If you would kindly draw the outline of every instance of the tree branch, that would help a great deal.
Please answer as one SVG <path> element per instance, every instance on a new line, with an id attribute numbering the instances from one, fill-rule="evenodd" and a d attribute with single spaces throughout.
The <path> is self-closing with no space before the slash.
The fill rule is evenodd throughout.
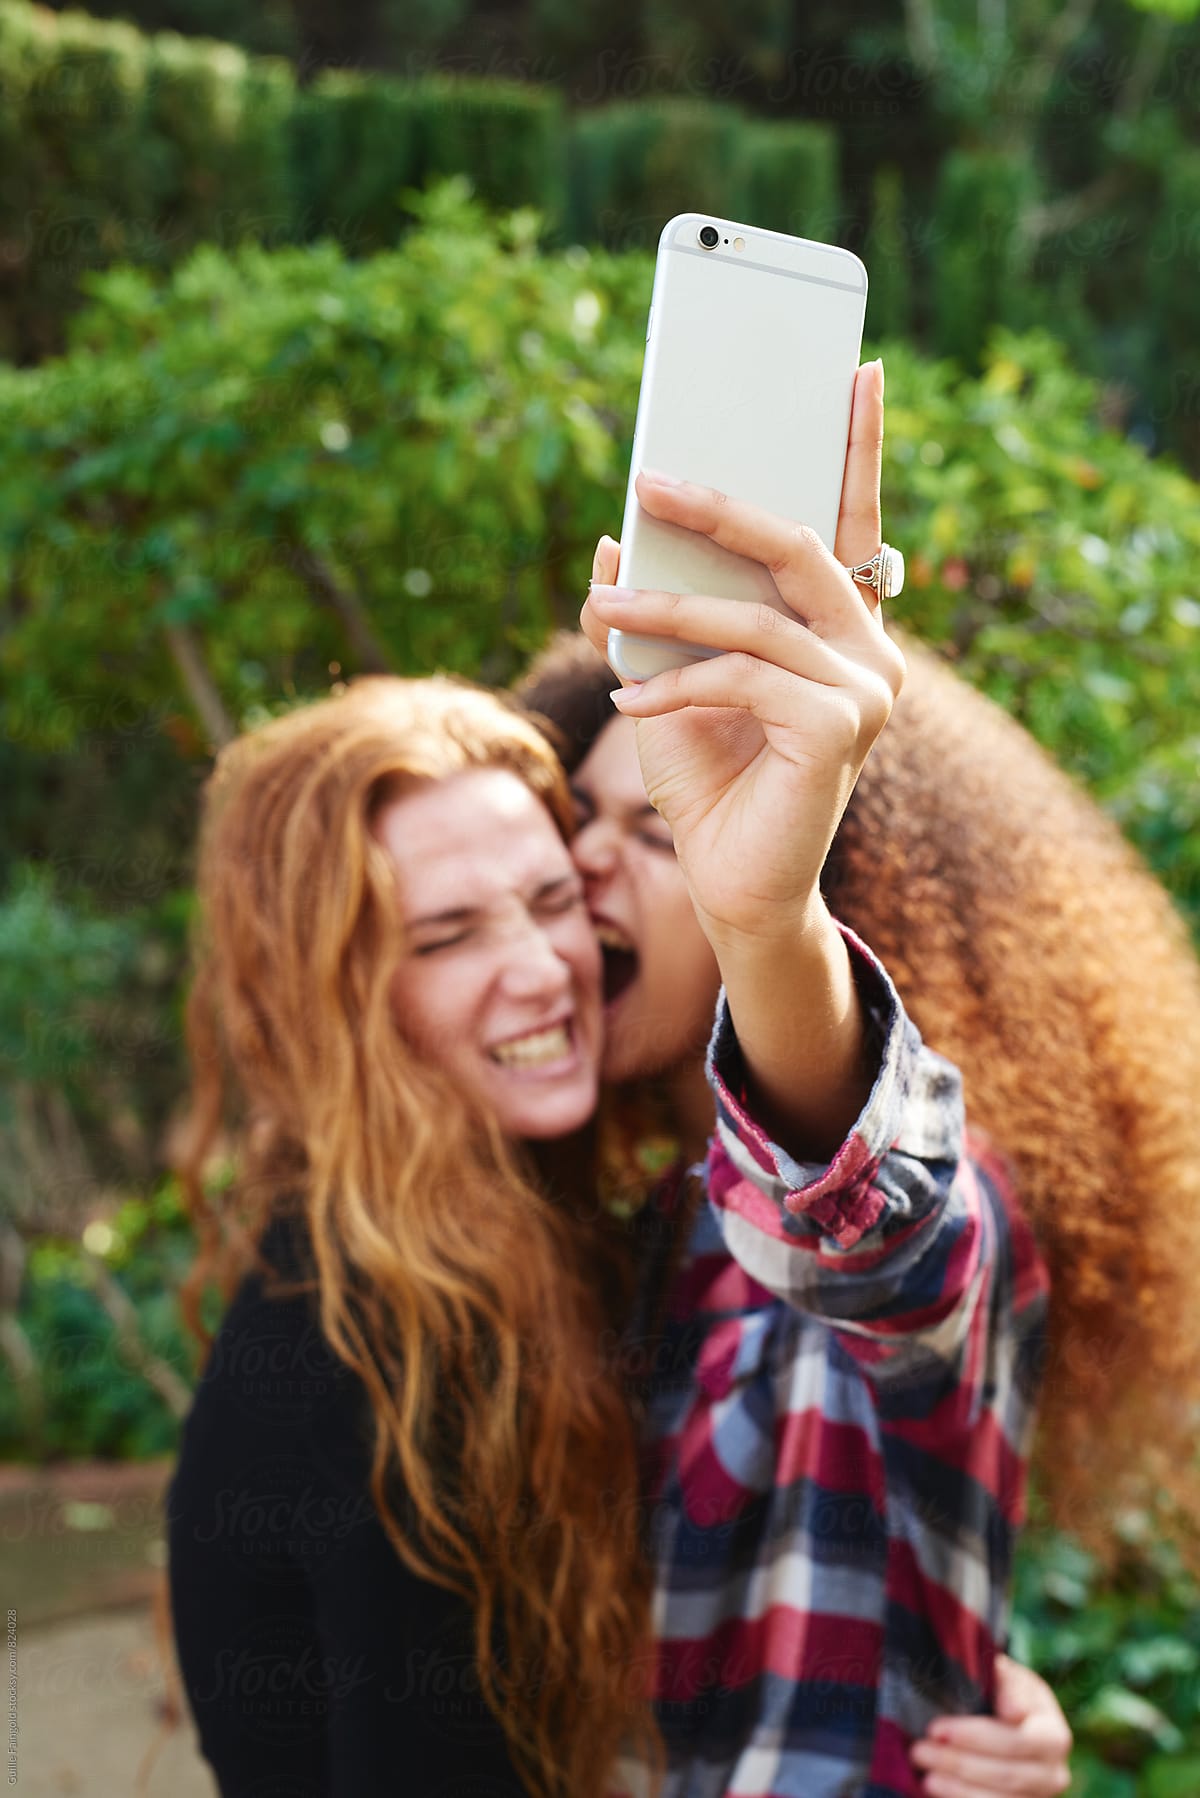
<path id="1" fill-rule="evenodd" d="M 1029 245 L 1036 245 L 1044 238 L 1068 231 L 1105 209 L 1131 189 L 1135 181 L 1134 171 L 1127 167 L 1116 167 L 1110 169 L 1084 188 L 1029 209 L 1020 222 L 1020 229 Z"/>
<path id="2" fill-rule="evenodd" d="M 910 56 L 915 67 L 927 76 L 937 73 L 940 60 L 934 9 L 929 0 L 905 0 L 906 37 Z"/>
<path id="3" fill-rule="evenodd" d="M 146 1381 L 163 1399 L 173 1416 L 181 1420 L 190 1408 L 193 1396 L 190 1387 L 171 1365 L 153 1352 L 144 1341 L 135 1306 L 102 1261 L 85 1248 L 100 1303 L 114 1324 L 118 1349 L 128 1365 Z"/>
<path id="4" fill-rule="evenodd" d="M 36 1435 L 44 1413 L 44 1393 L 36 1355 L 18 1315 L 26 1258 L 25 1245 L 18 1230 L 8 1221 L 0 1219 L 0 1354 L 7 1362 L 31 1431 Z"/>
<path id="5" fill-rule="evenodd" d="M 1040 113 L 1063 53 L 1087 26 L 1095 7 L 1095 0 L 1071 0 L 1061 11 L 1050 13 L 1051 22 L 1039 47 L 1031 53 L 1023 93 L 1026 102 L 1025 117 L 1031 119 Z"/>
<path id="6" fill-rule="evenodd" d="M 27 1219 L 36 1212 L 44 1214 L 46 1234 L 75 1231 L 79 1195 L 91 1193 L 95 1183 L 83 1140 L 58 1091 L 20 1079 L 10 1085 L 11 1123 L 0 1132 L 0 1163 L 4 1173 L 0 1185 L 0 1205 L 10 1226 L 27 1235 Z"/>
<path id="7" fill-rule="evenodd" d="M 345 631 L 348 641 L 362 668 L 371 672 L 384 673 L 393 671 L 393 661 L 373 630 L 365 608 L 358 594 L 342 585 L 325 559 L 303 543 L 287 545 L 286 558 L 293 570 L 305 583 L 317 603 L 337 616 Z"/>
<path id="8" fill-rule="evenodd" d="M 194 635 L 186 626 L 168 624 L 165 628 L 166 641 L 191 703 L 203 726 L 211 747 L 216 751 L 232 740 L 236 732 Z"/>
<path id="9" fill-rule="evenodd" d="M 1123 122 L 1129 122 L 1138 114 L 1161 69 L 1176 21 L 1162 14 L 1153 14 L 1145 19 L 1138 43 L 1132 70 L 1114 109 L 1114 117 Z"/>

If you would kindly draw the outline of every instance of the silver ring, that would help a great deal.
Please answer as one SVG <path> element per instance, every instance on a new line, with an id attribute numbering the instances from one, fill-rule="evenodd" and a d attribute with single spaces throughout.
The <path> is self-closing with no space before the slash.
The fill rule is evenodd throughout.
<path id="1" fill-rule="evenodd" d="M 850 577 L 857 582 L 873 588 L 879 601 L 892 600 L 903 590 L 905 574 L 904 554 L 884 542 L 870 560 L 849 569 Z"/>

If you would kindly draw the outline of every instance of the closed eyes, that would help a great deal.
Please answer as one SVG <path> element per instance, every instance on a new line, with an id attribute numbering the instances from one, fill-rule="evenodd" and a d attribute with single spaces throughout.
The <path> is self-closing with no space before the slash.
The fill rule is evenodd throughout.
<path id="1" fill-rule="evenodd" d="M 533 901 L 533 909 L 542 914 L 554 916 L 563 915 L 580 906 L 585 898 L 582 886 L 575 886 L 565 893 L 555 893 Z M 464 943 L 476 934 L 473 926 L 447 937 L 424 943 L 414 948 L 411 952 L 416 956 L 423 956 Z"/>

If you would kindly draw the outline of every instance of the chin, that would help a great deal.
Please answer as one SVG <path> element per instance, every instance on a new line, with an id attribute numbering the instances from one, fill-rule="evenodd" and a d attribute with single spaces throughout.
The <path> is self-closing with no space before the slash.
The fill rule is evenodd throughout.
<path id="1" fill-rule="evenodd" d="M 589 1122 L 596 1108 L 597 1088 L 593 1082 L 587 1090 L 570 1096 L 562 1095 L 546 1103 L 512 1108 L 500 1116 L 500 1125 L 506 1135 L 528 1141 L 548 1141 L 574 1134 Z"/>
<path id="2" fill-rule="evenodd" d="M 601 1080 L 607 1084 L 616 1084 L 648 1076 L 653 1071 L 651 1066 L 652 1058 L 647 1052 L 647 1043 L 643 1040 L 638 1041 L 637 1033 L 617 1033 L 606 1041 L 601 1067 Z"/>
<path id="3" fill-rule="evenodd" d="M 611 1026 L 607 1035 L 602 1059 L 601 1078 L 605 1083 L 612 1084 L 651 1078 L 677 1066 L 686 1056 L 685 1041 L 676 1033 L 668 1036 L 651 1022 L 634 1015 Z"/>

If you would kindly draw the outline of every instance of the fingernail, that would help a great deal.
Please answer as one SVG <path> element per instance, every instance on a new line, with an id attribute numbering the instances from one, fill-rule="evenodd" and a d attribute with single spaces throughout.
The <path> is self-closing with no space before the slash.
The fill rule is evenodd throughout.
<path id="1" fill-rule="evenodd" d="M 591 590 L 593 599 L 601 604 L 610 602 L 619 603 L 631 600 L 635 597 L 634 590 L 605 583 L 595 583 Z"/>
<path id="2" fill-rule="evenodd" d="M 642 476 L 653 483 L 670 487 L 681 486 L 682 482 L 658 470 L 644 467 L 641 471 Z"/>
<path id="3" fill-rule="evenodd" d="M 623 705 L 636 696 L 641 684 L 641 682 L 633 683 L 627 688 L 619 688 L 612 691 L 609 696 L 611 701 L 618 710 L 622 709 Z"/>

